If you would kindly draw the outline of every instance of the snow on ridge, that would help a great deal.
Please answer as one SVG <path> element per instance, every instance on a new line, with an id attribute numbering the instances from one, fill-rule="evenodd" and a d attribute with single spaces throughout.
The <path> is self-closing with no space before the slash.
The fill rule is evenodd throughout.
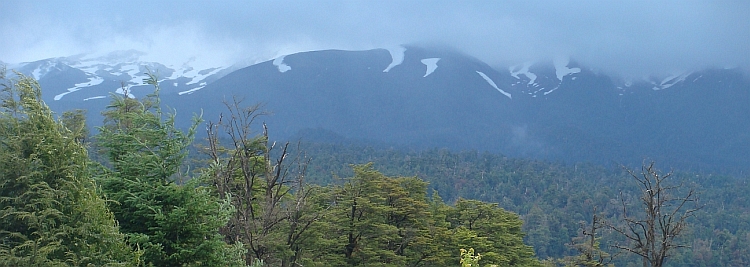
<path id="1" fill-rule="evenodd" d="M 404 58 L 404 54 L 406 50 L 406 48 L 402 46 L 399 46 L 395 47 L 387 48 L 392 58 L 392 61 L 383 72 L 389 72 L 390 69 L 403 63 Z"/>
<path id="2" fill-rule="evenodd" d="M 490 77 L 489 77 L 484 73 L 480 71 L 476 71 L 481 77 L 487 81 L 490 85 L 496 89 L 501 93 L 511 99 L 513 99 L 512 98 L 511 94 L 504 91 L 498 88 L 498 87 Z"/>
<path id="3" fill-rule="evenodd" d="M 287 71 L 291 70 L 291 67 L 283 62 L 285 55 L 277 58 L 273 60 L 273 65 L 277 66 L 279 72 L 283 73 Z"/>
<path id="4" fill-rule="evenodd" d="M 558 80 L 562 81 L 564 76 L 571 74 L 578 73 L 582 70 L 579 68 L 568 68 L 567 66 L 569 63 L 569 58 L 557 58 L 553 61 L 556 71 L 556 75 L 558 79 Z"/>
<path id="5" fill-rule="evenodd" d="M 551 93 L 559 88 L 559 84 L 558 86 L 550 90 L 543 93 L 543 95 L 547 95 Z M 535 95 L 534 97 L 536 97 Z"/>
<path id="6" fill-rule="evenodd" d="M 128 97 L 134 98 L 131 88 L 135 86 L 143 85 L 143 80 L 149 77 L 141 72 L 139 63 L 134 64 L 120 65 L 119 68 L 119 73 L 125 73 L 131 77 L 124 89 L 119 87 L 115 92 L 115 93 L 124 95 L 126 90 L 128 93 Z"/>
<path id="7" fill-rule="evenodd" d="M 96 76 L 92 77 L 90 77 L 88 82 L 81 83 L 75 84 L 73 88 L 68 88 L 66 92 L 56 95 L 54 98 L 55 101 L 62 99 L 62 97 L 70 93 L 77 91 L 86 87 L 94 86 L 102 83 L 104 80 L 103 78 Z"/>
<path id="8" fill-rule="evenodd" d="M 673 86 L 674 85 L 685 80 L 688 76 L 692 74 L 692 72 L 687 72 L 685 73 L 677 74 L 667 77 L 661 81 L 661 83 L 653 87 L 653 90 L 661 90 L 666 89 Z"/>
<path id="9" fill-rule="evenodd" d="M 426 72 L 426 74 L 422 77 L 426 77 L 432 73 L 437 69 L 437 62 L 441 59 L 439 58 L 428 58 L 426 59 L 422 59 L 421 62 L 427 67 Z"/>
<path id="10" fill-rule="evenodd" d="M 178 95 L 189 94 L 191 94 L 198 90 L 199 90 L 205 87 L 208 84 L 205 82 L 201 82 L 199 85 L 199 87 L 194 88 L 184 91 L 178 92 Z"/>
<path id="11" fill-rule="evenodd" d="M 195 74 L 192 72 L 188 74 L 187 72 L 184 76 L 190 78 L 191 74 L 195 76 L 192 76 L 192 80 L 185 85 L 188 85 L 195 84 L 205 79 L 206 78 L 219 72 L 226 68 L 221 67 L 223 68 L 217 68 L 205 74 L 200 74 L 201 71 L 195 70 L 194 72 Z"/>
<path id="12" fill-rule="evenodd" d="M 181 77 L 185 77 L 187 75 L 185 74 L 194 70 L 192 67 L 182 67 L 184 68 L 176 69 L 173 71 L 171 76 L 166 78 L 168 80 L 173 80 L 177 79 Z"/>
<path id="13" fill-rule="evenodd" d="M 521 78 L 517 75 L 524 75 L 530 79 L 529 83 L 527 84 L 530 85 L 535 84 L 537 77 L 538 76 L 533 73 L 529 72 L 529 67 L 534 63 L 532 62 L 526 62 L 520 65 L 514 66 L 513 66 L 509 68 L 510 75 L 517 79 Z"/>
<path id="14" fill-rule="evenodd" d="M 99 99 L 106 98 L 106 96 L 96 96 L 92 97 L 84 98 L 83 101 L 93 100 L 95 99 Z"/>
<path id="15" fill-rule="evenodd" d="M 35 80 L 39 80 L 50 71 L 50 69 L 56 65 L 49 61 L 48 61 L 41 65 L 39 66 L 32 71 L 32 76 Z"/>

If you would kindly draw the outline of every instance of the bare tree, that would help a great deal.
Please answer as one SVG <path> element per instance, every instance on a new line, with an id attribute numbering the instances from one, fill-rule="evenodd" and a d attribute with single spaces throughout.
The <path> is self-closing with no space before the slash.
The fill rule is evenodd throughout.
<path id="1" fill-rule="evenodd" d="M 313 222 L 319 220 L 320 214 L 310 210 L 307 200 L 311 190 L 303 183 L 309 159 L 302 154 L 298 145 L 297 154 L 291 155 L 288 142 L 280 146 L 268 140 L 268 128 L 262 123 L 263 131 L 260 135 L 251 128 L 257 118 L 264 115 L 259 105 L 243 107 L 240 100 L 233 98 L 233 102 L 224 102 L 229 111 L 227 116 L 221 115 L 217 123 L 209 122 L 207 126 L 208 144 L 205 151 L 211 158 L 210 179 L 220 196 L 229 196 L 236 212 L 222 231 L 228 242 L 242 242 L 248 250 L 246 261 L 249 265 L 257 259 L 283 266 L 290 266 L 295 263 L 301 248 L 298 243 L 304 239 L 303 235 Z M 224 142 L 229 144 L 229 148 L 222 146 L 220 136 L 226 136 Z M 279 247 L 285 247 L 288 252 L 280 253 Z M 274 259 L 281 259 L 279 263 L 269 262 Z M 278 153 L 273 152 L 278 149 Z"/>
<path id="2" fill-rule="evenodd" d="M 658 171 L 653 162 L 642 166 L 640 174 L 626 168 L 627 172 L 637 183 L 641 191 L 640 204 L 645 211 L 642 213 L 629 210 L 622 192 L 620 198 L 622 206 L 622 225 L 607 224 L 610 228 L 623 236 L 628 241 L 628 245 L 615 244 L 614 247 L 641 257 L 644 267 L 658 267 L 663 266 L 665 261 L 671 254 L 674 249 L 688 247 L 680 243 L 676 239 L 687 226 L 687 219 L 701 208 L 694 188 L 683 190 L 683 184 L 671 185 L 670 180 L 672 172 L 664 174 Z"/>

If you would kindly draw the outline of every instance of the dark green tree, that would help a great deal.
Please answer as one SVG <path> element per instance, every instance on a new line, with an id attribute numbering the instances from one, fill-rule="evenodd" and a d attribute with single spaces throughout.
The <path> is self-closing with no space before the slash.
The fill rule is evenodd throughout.
<path id="1" fill-rule="evenodd" d="M 89 135 L 89 131 L 86 124 L 86 110 L 76 109 L 77 110 L 67 111 L 63 112 L 60 120 L 67 129 L 71 131 L 76 140 L 84 144 L 88 139 Z"/>
<path id="2" fill-rule="evenodd" d="M 104 190 L 111 201 L 111 208 L 131 244 L 144 250 L 145 265 L 164 266 L 219 266 L 244 265 L 240 258 L 243 251 L 241 244 L 230 246 L 225 243 L 218 229 L 226 224 L 233 211 L 229 202 L 212 195 L 209 189 L 200 185 L 197 178 L 182 185 L 180 170 L 187 152 L 186 148 L 191 144 L 199 119 L 193 125 L 186 134 L 174 126 L 175 114 L 164 115 L 159 106 L 159 86 L 155 76 L 150 73 L 145 82 L 155 87 L 155 92 L 141 100 L 115 95 L 113 101 L 104 113 L 105 125 L 99 128 L 99 133 L 96 137 L 97 144 L 107 156 L 110 168 L 102 170 L 100 179 Z"/>
<path id="3" fill-rule="evenodd" d="M 31 78 L 18 74 L 18 79 L 3 85 L 2 109 L 0 115 L 0 266 L 123 266 L 138 263 L 138 257 L 125 242 L 125 237 L 119 231 L 113 216 L 107 208 L 105 202 L 97 193 L 96 186 L 88 170 L 89 162 L 86 149 L 77 139 L 80 130 L 66 128 L 64 124 L 55 120 L 50 110 L 41 100 L 41 90 L 39 84 Z"/>
<path id="4" fill-rule="evenodd" d="M 523 234 L 520 228 L 522 223 L 517 215 L 498 208 L 496 204 L 460 199 L 454 207 L 445 204 L 435 192 L 430 201 L 426 196 L 427 183 L 415 177 L 388 177 L 373 169 L 371 164 L 353 166 L 354 175 L 332 189 L 330 198 L 331 208 L 324 218 L 325 229 L 321 230 L 323 246 L 311 254 L 318 266 L 459 266 L 459 248 L 474 248 L 484 256 L 488 265 L 497 264 L 503 266 L 540 266 L 539 261 L 535 259 L 532 248 L 523 244 Z"/>
<path id="5" fill-rule="evenodd" d="M 406 266 L 406 259 L 403 255 L 399 255 L 393 246 L 400 243 L 399 228 L 395 225 L 389 223 L 390 217 L 398 212 L 395 208 L 387 204 L 389 197 L 387 193 L 394 184 L 392 180 L 380 173 L 372 169 L 372 164 L 354 166 L 354 176 L 341 185 L 334 188 L 332 197 L 333 205 L 329 219 L 330 231 L 326 235 L 335 241 L 335 245 L 327 250 L 325 260 L 331 264 L 344 266 Z"/>
<path id="6" fill-rule="evenodd" d="M 523 243 L 523 234 L 521 230 L 522 222 L 516 214 L 504 210 L 495 203 L 488 203 L 475 200 L 469 200 L 460 198 L 452 209 L 448 211 L 447 219 L 451 224 L 451 228 L 457 240 L 458 248 L 473 248 L 482 255 L 483 264 L 496 264 L 502 266 L 539 266 L 540 264 L 534 256 L 533 249 Z M 459 258 L 458 254 L 452 258 Z"/>

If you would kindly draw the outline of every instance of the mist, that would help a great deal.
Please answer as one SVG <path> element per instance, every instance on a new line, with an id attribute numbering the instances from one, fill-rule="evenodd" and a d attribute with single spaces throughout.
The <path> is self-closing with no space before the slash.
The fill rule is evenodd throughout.
<path id="1" fill-rule="evenodd" d="M 0 48 L 0 61 L 14 63 L 87 53 L 104 53 L 116 50 L 136 49 L 148 53 L 144 59 L 179 65 L 191 59 L 207 66 L 231 64 L 241 60 L 257 62 L 296 52 L 326 49 L 362 50 L 403 44 L 426 43 L 452 47 L 497 67 L 569 57 L 587 67 L 606 73 L 627 76 L 660 75 L 711 67 L 747 69 L 750 65 L 750 55 L 746 44 L 750 42 L 750 21 L 746 17 L 750 12 L 750 2 L 742 1 L 475 1 L 468 2 L 438 1 L 224 1 L 217 2 L 155 1 L 102 2 L 92 1 L 10 1 L 0 2 Z"/>

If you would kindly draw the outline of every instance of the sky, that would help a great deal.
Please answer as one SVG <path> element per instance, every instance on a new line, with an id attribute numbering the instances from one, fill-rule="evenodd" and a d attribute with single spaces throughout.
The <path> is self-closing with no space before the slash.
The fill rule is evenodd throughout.
<path id="1" fill-rule="evenodd" d="M 296 52 L 326 49 L 360 50 L 389 47 L 405 44 L 420 44 L 448 46 L 498 67 L 567 57 L 586 67 L 602 72 L 627 76 L 663 75 L 711 67 L 750 69 L 750 1 L 702 1 L 682 0 L 664 1 L 612 0 L 546 1 L 522 0 L 422 1 L 418 0 L 340 1 L 266 1 L 244 0 L 201 1 L 195 0 L 164 1 L 0 0 L 0 62 L 16 63 L 85 53 L 102 54 L 112 51 L 134 49 L 146 52 L 145 59 L 168 64 L 181 64 L 191 59 L 197 64 L 221 66 L 238 62 L 257 62 Z"/>

